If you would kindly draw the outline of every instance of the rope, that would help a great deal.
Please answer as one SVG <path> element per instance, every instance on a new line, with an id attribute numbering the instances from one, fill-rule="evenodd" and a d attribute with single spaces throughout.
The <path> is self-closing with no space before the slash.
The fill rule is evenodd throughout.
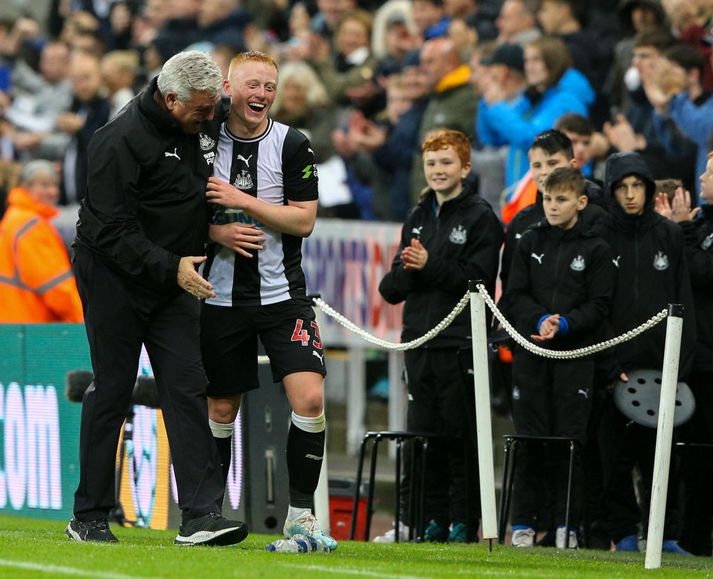
<path id="1" fill-rule="evenodd" d="M 498 308 L 482 284 L 478 284 L 476 287 L 486 303 L 505 330 L 520 346 L 534 354 L 553 359 L 572 359 L 586 356 L 609 348 L 632 339 L 642 333 L 652 328 L 662 321 L 667 317 L 667 308 L 661 311 L 640 325 L 614 338 L 592 345 L 572 350 L 552 350 L 540 347 L 529 341 L 516 331 Z"/>
<path id="2" fill-rule="evenodd" d="M 468 304 L 470 299 L 470 294 L 467 292 L 450 313 L 438 324 L 432 329 L 422 336 L 408 342 L 400 343 L 390 342 L 377 337 L 360 328 L 353 322 L 335 310 L 320 298 L 318 297 L 313 298 L 314 304 L 321 309 L 324 313 L 333 318 L 341 325 L 359 336 L 366 341 L 388 350 L 402 351 L 416 348 L 420 346 L 437 335 L 450 325 L 454 320 L 465 308 Z"/>
<path id="3" fill-rule="evenodd" d="M 532 353 L 544 357 L 554 359 L 572 359 L 587 356 L 612 347 L 632 339 L 655 326 L 667 317 L 667 309 L 664 309 L 640 325 L 618 336 L 596 344 L 572 350 L 552 350 L 538 346 L 525 338 L 511 325 L 497 306 L 482 284 L 476 286 L 487 305 L 505 330 L 520 346 Z M 359 336 L 364 340 L 387 350 L 402 351 L 417 348 L 440 333 L 451 324 L 456 317 L 463 311 L 470 301 L 470 292 L 467 292 L 454 308 L 439 324 L 422 336 L 408 342 L 400 343 L 390 342 L 377 337 L 360 328 L 353 322 L 335 310 L 319 297 L 313 297 L 313 303 L 342 326 Z"/>

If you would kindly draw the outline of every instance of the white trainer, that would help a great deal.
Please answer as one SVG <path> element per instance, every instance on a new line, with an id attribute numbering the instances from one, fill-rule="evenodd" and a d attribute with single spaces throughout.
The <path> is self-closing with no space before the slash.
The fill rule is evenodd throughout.
<path id="1" fill-rule="evenodd" d="M 373 539 L 373 542 L 378 543 L 395 543 L 396 535 L 396 529 L 392 528 L 383 535 L 378 536 Z M 409 539 L 409 527 L 403 523 L 399 521 L 399 542 L 407 542 Z"/>
<path id="2" fill-rule="evenodd" d="M 513 547 L 523 548 L 534 547 L 535 532 L 533 528 L 526 528 L 524 529 L 518 529 L 513 531 L 511 543 Z"/>
<path id="3" fill-rule="evenodd" d="M 338 545 L 337 541 L 322 531 L 317 519 L 312 513 L 306 512 L 296 519 L 290 520 L 286 520 L 283 529 L 284 536 L 289 539 L 296 535 L 303 535 L 311 537 L 328 548 L 330 552 L 336 550 Z"/>
<path id="4" fill-rule="evenodd" d="M 556 528 L 556 549 L 565 549 L 566 529 L 564 526 Z M 569 549 L 576 549 L 578 546 L 577 536 L 575 531 L 570 529 L 569 534 Z"/>

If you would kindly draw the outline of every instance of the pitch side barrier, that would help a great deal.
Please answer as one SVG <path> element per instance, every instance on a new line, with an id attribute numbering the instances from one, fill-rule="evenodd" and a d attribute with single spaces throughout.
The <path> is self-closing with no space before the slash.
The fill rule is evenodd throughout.
<path id="1" fill-rule="evenodd" d="M 313 297 L 313 304 L 346 329 L 365 341 L 388 351 L 402 351 L 417 348 L 443 331 L 470 304 L 476 409 L 476 419 L 483 537 L 491 542 L 498 537 L 497 529 L 488 360 L 486 314 L 485 307 L 489 308 L 511 338 L 522 347 L 536 355 L 553 359 L 573 359 L 591 355 L 632 339 L 667 319 L 666 337 L 659 408 L 653 485 L 649 521 L 645 567 L 651 569 L 660 567 L 664 520 L 670 460 L 683 317 L 683 307 L 674 304 L 656 314 L 640 325 L 614 338 L 573 350 L 552 350 L 540 347 L 519 334 L 501 312 L 481 282 L 471 280 L 468 291 L 448 315 L 430 331 L 418 338 L 404 343 L 392 342 L 369 333 L 341 314 L 319 297 Z"/>

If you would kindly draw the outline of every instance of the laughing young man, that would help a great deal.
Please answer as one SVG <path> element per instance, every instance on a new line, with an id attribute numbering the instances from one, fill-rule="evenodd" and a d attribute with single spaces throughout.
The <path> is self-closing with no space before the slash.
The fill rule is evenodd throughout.
<path id="1" fill-rule="evenodd" d="M 207 197 L 214 206 L 211 240 L 204 275 L 215 289 L 215 296 L 206 299 L 202 317 L 202 345 L 204 362 L 209 379 L 209 422 L 221 455 L 225 477 L 229 470 L 233 425 L 244 393 L 257 388 L 257 337 L 261 339 L 270 358 L 274 382 L 282 382 L 293 410 L 287 444 L 290 505 L 283 531 L 286 537 L 301 534 L 312 536 L 334 551 L 337 541 L 323 533 L 310 509 L 322 465 L 325 431 L 323 397 L 324 351 L 314 313 L 306 296 L 305 278 L 301 266 L 301 240 L 311 234 L 316 218 L 318 191 L 313 152 L 308 139 L 299 131 L 272 120 L 268 115 L 277 92 L 278 76 L 277 64 L 267 55 L 253 51 L 236 55 L 231 63 L 224 89 L 231 100 L 229 116 L 220 129 L 213 177 L 209 179 Z M 234 223 L 244 224 L 242 228 L 229 227 Z"/>

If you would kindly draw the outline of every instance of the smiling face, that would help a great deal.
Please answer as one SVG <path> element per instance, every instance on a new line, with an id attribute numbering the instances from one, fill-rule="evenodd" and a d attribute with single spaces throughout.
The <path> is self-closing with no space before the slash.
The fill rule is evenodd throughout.
<path id="1" fill-rule="evenodd" d="M 226 93 L 231 99 L 231 107 L 228 125 L 231 132 L 240 138 L 250 138 L 258 136 L 264 132 L 268 124 L 268 114 L 276 95 L 278 76 L 277 69 L 269 63 L 261 61 L 242 61 L 231 66 L 229 77 L 225 82 L 224 88 Z"/>
<path id="2" fill-rule="evenodd" d="M 462 182 L 467 176 L 470 170 L 470 165 L 463 165 L 457 153 L 453 147 L 449 146 L 445 148 L 433 151 L 427 151 L 423 152 L 424 173 L 428 185 L 438 196 L 441 201 L 458 196 L 462 190 Z"/>
<path id="3" fill-rule="evenodd" d="M 165 98 L 166 107 L 173 118 L 181 125 L 184 132 L 190 134 L 196 134 L 202 130 L 204 122 L 212 119 L 214 115 L 216 105 L 219 100 L 219 96 L 212 97 L 209 93 L 202 91 L 193 91 L 191 98 L 187 101 L 181 101 L 175 93 L 168 93 Z"/>

